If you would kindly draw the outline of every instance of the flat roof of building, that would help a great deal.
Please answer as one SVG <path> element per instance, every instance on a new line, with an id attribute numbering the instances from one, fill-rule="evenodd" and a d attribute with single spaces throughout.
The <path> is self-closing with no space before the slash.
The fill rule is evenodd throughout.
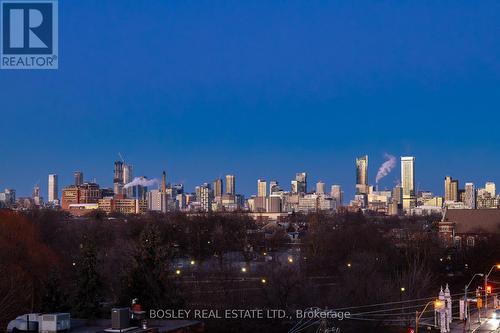
<path id="1" fill-rule="evenodd" d="M 455 224 L 455 232 L 460 233 L 475 233 L 479 234 L 484 233 L 500 233 L 500 209 L 447 209 L 443 221 L 446 222 L 451 222 Z"/>

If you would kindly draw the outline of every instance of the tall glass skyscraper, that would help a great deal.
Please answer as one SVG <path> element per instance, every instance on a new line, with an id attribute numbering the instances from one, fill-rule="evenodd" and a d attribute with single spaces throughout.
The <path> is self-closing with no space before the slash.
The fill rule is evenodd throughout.
<path id="1" fill-rule="evenodd" d="M 226 175 L 226 194 L 231 195 L 235 195 L 235 176 L 233 175 Z"/>
<path id="2" fill-rule="evenodd" d="M 218 178 L 214 180 L 213 185 L 214 197 L 218 198 L 222 197 L 223 191 L 223 182 L 221 178 Z"/>
<path id="3" fill-rule="evenodd" d="M 411 156 L 407 156 L 405 157 L 401 157 L 401 179 L 402 187 L 403 205 L 403 209 L 410 209 L 414 207 L 416 203 L 415 186 L 415 157 Z"/>
<path id="4" fill-rule="evenodd" d="M 48 179 L 48 202 L 51 203 L 56 203 L 58 200 L 58 175 L 56 174 L 49 174 Z"/>
<path id="5" fill-rule="evenodd" d="M 266 197 L 267 195 L 267 183 L 265 179 L 258 179 L 257 182 L 257 196 L 260 197 Z"/>
<path id="6" fill-rule="evenodd" d="M 369 156 L 365 155 L 364 156 L 357 158 L 356 159 L 356 194 L 368 194 L 368 157 Z"/>

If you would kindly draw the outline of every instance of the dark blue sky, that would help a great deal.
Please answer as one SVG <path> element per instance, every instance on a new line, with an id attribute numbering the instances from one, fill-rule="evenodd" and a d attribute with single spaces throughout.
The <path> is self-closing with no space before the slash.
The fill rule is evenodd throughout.
<path id="1" fill-rule="evenodd" d="M 61 186 L 72 182 L 72 171 L 82 169 L 86 179 L 95 178 L 103 185 L 111 186 L 113 163 L 119 151 L 135 168 L 135 174 L 158 178 L 167 169 L 169 181 L 184 182 L 188 189 L 228 172 L 237 176 L 237 190 L 246 194 L 256 193 L 256 178 L 277 179 L 286 189 L 295 172 L 308 171 L 310 183 L 320 180 L 344 185 L 347 197 L 353 194 L 355 156 L 367 153 L 370 157 L 370 178 L 372 183 L 384 153 L 416 156 L 416 178 L 421 188 L 441 193 L 444 174 L 482 185 L 487 179 L 499 182 L 500 144 L 498 128 L 500 105 L 500 2 L 496 1 L 213 1 L 148 1 L 60 0 L 60 69 L 55 71 L 0 71 L 0 188 L 13 187 L 22 195 L 29 194 L 34 183 L 39 180 L 46 198 L 47 173 L 59 173 Z M 399 166 L 380 183 L 391 187 L 400 173 Z"/>

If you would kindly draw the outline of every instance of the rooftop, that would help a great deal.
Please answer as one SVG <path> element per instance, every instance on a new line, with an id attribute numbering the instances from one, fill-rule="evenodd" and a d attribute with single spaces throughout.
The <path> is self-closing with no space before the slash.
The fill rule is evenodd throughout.
<path id="1" fill-rule="evenodd" d="M 458 233 L 500 233 L 500 209 L 447 209 L 443 221 L 455 223 L 455 231 Z"/>

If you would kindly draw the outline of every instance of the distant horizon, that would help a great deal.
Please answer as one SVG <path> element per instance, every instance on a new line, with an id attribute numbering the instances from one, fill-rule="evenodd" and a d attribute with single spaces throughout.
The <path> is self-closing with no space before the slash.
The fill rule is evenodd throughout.
<path id="1" fill-rule="evenodd" d="M 483 182 L 477 182 L 468 178 L 468 180 L 458 178 L 452 174 L 445 174 L 440 178 L 441 188 L 437 190 L 430 189 L 426 187 L 421 187 L 421 182 L 418 177 L 418 157 L 406 154 L 405 156 L 397 156 L 396 164 L 393 170 L 381 179 L 379 183 L 375 182 L 375 176 L 379 167 L 375 168 L 370 163 L 370 155 L 368 155 L 369 163 L 368 171 L 369 179 L 374 180 L 369 182 L 369 186 L 378 187 L 378 191 L 392 190 L 400 181 L 400 170 L 401 157 L 415 157 L 416 192 L 431 192 L 435 195 L 440 196 L 444 196 L 444 178 L 449 175 L 454 179 L 458 179 L 459 183 L 459 188 L 463 189 L 465 183 L 470 182 L 474 183 L 475 188 L 483 188 L 487 182 L 492 182 L 497 183 L 493 178 L 489 178 Z M 212 186 L 214 179 L 221 178 L 225 185 L 225 176 L 231 174 L 236 176 L 236 192 L 243 195 L 247 198 L 257 194 L 257 180 L 262 179 L 267 182 L 276 180 L 284 191 L 290 191 L 291 183 L 295 176 L 294 172 L 287 180 L 283 181 L 284 177 L 277 179 L 263 176 L 257 177 L 253 180 L 255 186 L 252 190 L 249 179 L 243 180 L 243 182 L 249 190 L 244 191 L 240 190 L 239 185 L 240 180 L 236 170 L 230 171 L 206 180 L 201 180 L 193 185 L 188 185 L 181 181 L 172 180 L 169 176 L 168 170 L 160 170 L 157 174 L 142 174 L 137 172 L 133 163 L 126 161 L 124 162 L 133 166 L 133 178 L 145 176 L 149 179 L 156 179 L 160 180 L 162 172 L 166 171 L 167 177 L 167 183 L 174 184 L 183 184 L 185 193 L 195 193 L 195 187 L 207 182 Z M 83 182 L 96 182 L 102 188 L 113 188 L 113 173 L 111 172 L 108 179 L 102 180 L 96 177 L 88 177 L 85 170 L 77 169 L 63 174 L 55 172 L 48 173 L 45 178 L 45 182 L 39 181 L 40 192 L 46 201 L 48 185 L 47 187 L 49 174 L 56 174 L 58 177 L 58 195 L 60 199 L 62 189 L 66 187 L 74 184 L 74 172 L 79 171 L 83 172 Z M 325 183 L 325 192 L 330 193 L 331 185 L 340 185 L 344 194 L 344 204 L 348 203 L 354 196 L 356 182 L 354 175 L 351 184 L 347 185 L 336 182 L 327 182 L 323 178 L 311 175 L 307 170 L 299 170 L 295 172 L 306 172 L 308 181 L 308 193 L 313 193 L 317 182 L 322 181 Z M 32 188 L 26 192 L 20 192 L 17 187 L 9 186 L 4 186 L 1 191 L 5 188 L 11 188 L 16 190 L 16 196 L 21 197 L 30 197 L 35 183 Z M 353 175 L 355 170 L 355 164 L 353 160 L 352 167 Z M 149 186 L 148 189 L 153 189 L 153 186 Z M 390 182 L 391 186 L 387 180 L 391 178 Z M 365 156 L 363 154 L 356 157 Z"/>
<path id="2" fill-rule="evenodd" d="M 197 2 L 111 1 L 59 1 L 59 54 L 57 70 L 0 70 L 1 139 L 0 188 L 15 188 L 21 196 L 28 196 L 38 181 L 46 198 L 47 174 L 59 173 L 61 187 L 71 183 L 73 170 L 82 170 L 87 178 L 95 178 L 106 187 L 112 182 L 113 164 L 119 153 L 135 167 L 134 175 L 158 176 L 166 169 L 169 181 L 185 183 L 187 189 L 228 173 L 236 174 L 236 190 L 246 195 L 256 192 L 256 179 L 277 179 L 286 189 L 297 171 L 308 171 L 310 185 L 321 179 L 328 185 L 339 184 L 344 188 L 346 200 L 354 195 L 354 159 L 364 153 L 370 156 L 369 180 L 373 184 L 377 169 L 384 162 L 384 154 L 416 156 L 416 186 L 442 194 L 445 175 L 483 185 L 487 180 L 500 183 L 500 142 L 495 124 L 499 122 L 500 50 L 497 33 L 500 20 L 500 2 L 489 0 L 479 2 L 461 1 L 435 3 L 390 1 L 386 2 L 233 2 L 201 1 Z M 396 169 L 379 183 L 390 189 L 399 177 L 399 160 Z"/>

